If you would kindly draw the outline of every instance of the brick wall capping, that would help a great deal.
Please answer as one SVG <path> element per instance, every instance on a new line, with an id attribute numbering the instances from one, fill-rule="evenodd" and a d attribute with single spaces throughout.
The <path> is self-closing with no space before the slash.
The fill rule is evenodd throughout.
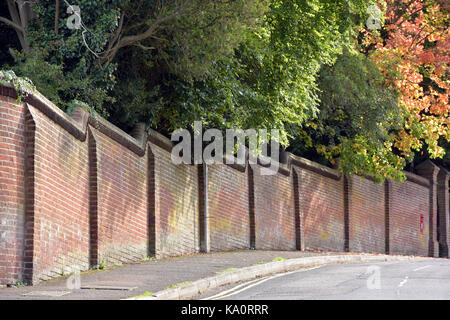
<path id="1" fill-rule="evenodd" d="M 167 137 L 156 131 L 150 128 L 147 130 L 148 134 L 148 140 L 152 143 L 160 147 L 168 152 L 172 152 L 172 148 L 174 147 L 174 143 Z M 245 164 L 239 164 L 237 161 L 237 157 L 224 154 L 223 158 L 222 163 L 232 168 L 241 172 L 245 172 L 247 167 L 248 159 L 248 149 L 249 148 L 245 147 Z M 191 158 L 192 163 L 194 163 L 193 154 Z"/>
<path id="2" fill-rule="evenodd" d="M 305 158 L 300 157 L 296 156 L 292 153 L 286 152 L 287 160 L 289 167 L 293 165 L 301 168 L 310 170 L 323 176 L 331 178 L 335 180 L 340 180 L 343 174 L 337 169 L 330 168 L 326 166 L 319 164 Z"/>
<path id="3" fill-rule="evenodd" d="M 284 152 L 283 156 L 286 160 L 287 163 L 277 162 L 278 166 L 278 170 L 277 172 L 283 175 L 288 176 L 290 175 L 293 165 L 294 166 L 309 170 L 324 176 L 331 178 L 335 180 L 340 180 L 343 174 L 337 169 L 330 168 L 326 166 L 322 165 L 301 157 L 296 156 L 289 152 Z M 270 165 L 263 165 L 261 162 L 261 156 L 258 156 L 257 165 L 263 167 L 270 167 Z"/>
<path id="4" fill-rule="evenodd" d="M 359 178 L 368 180 L 374 183 L 376 183 L 374 177 L 370 175 L 363 175 L 351 174 L 347 176 L 352 177 L 359 177 Z M 379 182 L 378 184 L 380 184 Z"/>
<path id="5" fill-rule="evenodd" d="M 172 141 L 171 140 L 160 133 L 150 128 L 147 131 L 148 136 L 148 140 L 152 143 L 160 147 L 169 152 L 171 152 L 174 145 Z"/>
<path id="6" fill-rule="evenodd" d="M 237 164 L 237 157 L 225 154 L 223 160 L 225 164 L 239 171 L 244 172 L 246 171 L 246 167 L 250 164 L 249 161 L 249 154 L 250 152 L 247 146 L 244 146 L 245 150 L 245 164 Z M 291 175 L 290 174 L 290 166 L 280 161 L 275 161 L 272 159 L 278 166 L 278 170 L 277 172 L 287 176 Z M 266 164 L 262 163 L 267 161 L 264 160 L 262 155 L 259 154 L 255 156 L 256 160 L 256 164 L 251 165 L 258 165 L 262 167 L 269 168 L 271 164 Z M 285 151 L 282 151 L 282 155 L 283 153 Z M 280 154 L 280 159 L 282 156 Z"/>
<path id="7" fill-rule="evenodd" d="M 440 170 L 439 166 L 435 165 L 430 159 L 426 159 L 426 160 L 419 164 L 420 165 L 415 166 L 415 171 L 421 176 L 426 177 L 435 181 Z"/>
<path id="8" fill-rule="evenodd" d="M 228 166 L 236 170 L 241 172 L 245 172 L 246 170 L 248 159 L 248 148 L 245 147 L 245 163 L 243 164 L 239 164 L 237 161 L 237 157 L 225 153 L 223 157 L 223 163 Z"/>
<path id="9" fill-rule="evenodd" d="M 438 176 L 438 182 L 439 184 L 443 184 L 448 183 L 448 181 L 450 178 L 450 171 L 449 171 L 445 168 L 441 166 L 439 166 L 440 170 Z"/>
<path id="10" fill-rule="evenodd" d="M 133 131 L 134 134 L 138 139 L 128 134 L 103 118 L 98 115 L 91 114 L 89 118 L 89 123 L 90 125 L 133 152 L 141 157 L 145 155 L 146 149 L 147 138 L 147 134 L 144 127 L 140 123 Z"/>
<path id="11" fill-rule="evenodd" d="M 83 110 L 77 110 L 73 117 L 68 115 L 49 100 L 38 91 L 34 91 L 22 99 L 22 103 L 25 103 L 26 107 L 32 105 L 71 134 L 77 139 L 84 142 L 86 138 L 86 131 L 89 115 L 88 113 Z M 18 94 L 12 84 L 6 85 L 0 84 L 0 94 L 17 100 Z"/>
<path id="12" fill-rule="evenodd" d="M 430 185 L 430 181 L 427 179 L 423 177 L 413 173 L 406 171 L 404 171 L 404 173 L 408 181 L 418 184 L 425 187 L 429 187 Z"/>
<path id="13" fill-rule="evenodd" d="M 49 100 L 38 91 L 34 91 L 26 96 L 23 100 L 23 102 L 36 108 L 79 140 L 84 141 L 86 140 L 88 124 L 92 126 L 140 156 L 144 156 L 147 139 L 147 134 L 143 124 L 138 124 L 133 133 L 134 137 L 128 134 L 98 115 L 91 114 L 81 108 L 77 108 L 72 115 L 68 115 Z M 0 93 L 1 95 L 17 99 L 18 95 L 16 91 L 12 85 L 6 85 L 0 84 Z"/>
<path id="14" fill-rule="evenodd" d="M 325 176 L 332 178 L 336 180 L 340 180 L 342 175 L 340 171 L 337 169 L 330 168 L 301 157 L 296 156 L 288 152 L 282 151 L 281 159 L 286 159 L 286 164 L 281 161 L 277 162 L 278 166 L 278 173 L 288 176 L 290 175 L 292 165 L 308 169 Z M 171 140 L 160 133 L 152 129 L 148 129 L 148 138 L 150 142 L 160 147 L 169 152 L 171 152 L 174 145 Z M 245 164 L 241 164 L 237 163 L 237 157 L 225 154 L 223 158 L 223 164 L 244 173 L 249 162 L 249 151 L 247 147 L 245 147 Z M 257 155 L 257 164 L 262 167 L 270 167 L 270 164 L 263 164 L 262 155 Z"/>
<path id="15" fill-rule="evenodd" d="M 278 168 L 277 172 L 283 175 L 288 176 L 290 175 L 290 167 L 288 164 L 284 164 L 280 162 L 274 161 L 274 159 L 270 159 L 278 166 Z M 266 168 L 270 168 L 271 166 L 271 164 L 264 164 L 264 162 L 266 162 L 261 155 L 258 155 L 257 160 L 257 164 L 262 167 Z"/>

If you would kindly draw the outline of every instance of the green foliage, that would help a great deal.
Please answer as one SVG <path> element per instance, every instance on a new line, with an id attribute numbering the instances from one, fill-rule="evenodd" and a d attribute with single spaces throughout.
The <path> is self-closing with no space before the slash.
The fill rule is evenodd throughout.
<path id="1" fill-rule="evenodd" d="M 11 70 L 0 70 L 0 84 L 7 85 L 12 84 L 17 92 L 18 96 L 16 102 L 16 103 L 20 103 L 22 99 L 28 95 L 29 93 L 33 93 L 35 91 L 35 87 L 31 80 L 25 77 L 19 77 Z"/>
<path id="2" fill-rule="evenodd" d="M 66 24 L 65 4 L 59 22 L 59 31 L 57 35 L 54 31 L 55 2 L 51 0 L 39 0 L 32 6 L 36 16 L 31 22 L 26 33 L 32 49 L 28 52 L 24 51 L 10 50 L 16 62 L 10 67 L 20 76 L 26 76 L 32 79 L 39 91 L 57 105 L 65 111 L 73 99 L 88 103 L 90 107 L 105 116 L 108 114 L 104 103 L 114 101 L 109 94 L 115 83 L 114 73 L 116 68 L 114 64 L 106 66 L 101 66 L 96 63 L 96 56 L 90 51 L 97 52 L 102 50 L 108 39 L 109 33 L 117 27 L 118 11 L 115 1 L 91 1 L 81 0 L 77 3 L 82 11 L 83 23 L 90 27 L 90 31 L 83 34 L 83 29 L 69 29 Z"/>
<path id="3" fill-rule="evenodd" d="M 55 2 L 50 0 L 39 0 L 32 7 L 37 17 L 31 21 L 27 34 L 32 50 L 28 52 L 13 52 L 16 61 L 12 67 L 19 75 L 29 75 L 40 91 L 64 110 L 71 110 L 72 100 L 82 101 L 123 128 L 128 130 L 137 122 L 143 121 L 152 126 L 169 132 L 176 128 L 189 126 L 195 120 L 202 120 L 208 125 L 224 128 L 237 126 L 243 128 L 281 128 L 281 140 L 286 146 L 288 135 L 287 125 L 299 125 L 316 113 L 318 101 L 315 79 L 322 64 L 332 64 L 335 58 L 350 42 L 355 16 L 364 19 L 365 8 L 375 1 L 275 0 L 261 0 L 213 1 L 191 0 L 185 8 L 180 1 L 128 0 L 98 1 L 79 0 L 77 4 L 81 10 L 83 28 L 71 30 L 65 24 L 67 17 L 63 5 L 59 19 L 59 33 L 54 32 Z M 143 34 L 160 20 L 175 15 L 173 19 L 157 26 L 149 36 L 126 42 Z"/>
<path id="4" fill-rule="evenodd" d="M 162 39 L 170 39 L 170 44 L 161 45 L 161 41 L 151 41 L 161 56 L 157 61 L 161 62 L 161 57 L 167 61 L 168 71 L 180 78 L 186 80 L 203 78 L 207 74 L 214 76 L 211 66 L 215 61 L 227 58 L 242 40 L 243 33 L 249 28 L 255 26 L 267 8 L 268 0 L 238 0 L 232 1 L 214 0 L 210 1 L 194 0 L 183 15 L 160 31 Z"/>
<path id="5" fill-rule="evenodd" d="M 298 132 L 297 139 L 293 144 L 292 151 L 299 153 L 320 156 L 329 161 L 339 157 L 342 172 L 349 174 L 372 175 L 378 181 L 382 181 L 386 176 L 399 181 L 404 177 L 401 171 L 405 164 L 403 159 L 395 154 L 391 133 L 401 128 L 402 119 L 395 92 L 384 87 L 383 78 L 376 65 L 363 55 L 357 52 L 345 50 L 333 66 L 324 66 L 321 71 L 319 81 L 320 91 L 320 111 L 317 118 L 309 122 Z"/>
<path id="6" fill-rule="evenodd" d="M 352 30 L 356 22 L 351 19 L 352 15 L 364 12 L 370 2 L 350 1 L 352 6 L 341 1 L 271 1 L 268 10 L 257 26 L 248 29 L 242 36 L 242 41 L 229 58 L 214 61 L 212 76 L 190 82 L 172 78 L 168 83 L 170 102 L 159 116 L 168 121 L 163 124 L 171 131 L 178 126 L 184 127 L 191 123 L 193 119 L 201 120 L 208 126 L 219 128 L 239 127 L 244 128 L 278 128 L 281 132 L 280 142 L 287 146 L 291 126 L 296 127 L 317 113 L 318 100 L 316 78 L 321 65 L 333 63 L 339 53 L 351 43 Z"/>
<path id="7" fill-rule="evenodd" d="M 120 80 L 113 93 L 117 102 L 108 106 L 110 113 L 110 120 L 127 130 L 137 122 L 144 122 L 153 127 L 168 133 L 176 128 L 189 126 L 195 120 L 201 120 L 195 99 L 198 92 L 195 88 L 196 84 L 205 82 L 205 92 L 200 95 L 206 97 L 213 90 L 216 84 L 208 83 L 208 79 L 219 77 L 217 65 L 232 61 L 234 50 L 241 41 L 245 30 L 256 25 L 258 19 L 262 17 L 268 0 L 249 0 L 228 1 L 216 0 L 214 1 L 191 1 L 186 10 L 170 23 L 165 24 L 156 30 L 153 36 L 141 41 L 137 45 L 123 48 L 118 52 L 116 59 L 118 63 L 117 78 Z M 126 21 L 128 28 L 124 35 L 143 32 L 159 18 L 166 16 L 175 10 L 177 1 L 169 1 L 160 8 L 155 1 L 136 1 L 123 8 L 126 12 L 133 13 L 136 21 Z M 142 21 L 145 25 L 139 25 L 138 21 Z M 204 109 L 211 109 L 208 104 Z"/>
<path id="8" fill-rule="evenodd" d="M 327 164 L 339 156 L 344 173 L 370 174 L 380 181 L 385 177 L 401 180 L 404 160 L 397 155 L 391 136 L 403 124 L 395 93 L 385 88 L 383 76 L 375 65 L 353 49 L 356 36 L 355 27 L 368 19 L 367 9 L 376 0 L 259 0 L 213 1 L 191 0 L 184 8 L 183 1 L 129 0 L 96 1 L 80 0 L 76 3 L 81 9 L 83 28 L 71 30 L 66 25 L 66 6 L 62 5 L 59 21 L 59 31 L 55 33 L 55 1 L 39 0 L 32 6 L 35 14 L 27 30 L 31 51 L 10 50 L 15 61 L 10 66 L 17 75 L 31 78 L 39 91 L 69 114 L 78 107 L 99 113 L 126 131 L 140 121 L 167 134 L 178 128 L 190 127 L 194 121 L 203 121 L 205 127 L 225 128 L 277 128 L 281 131 L 280 142 L 285 146 L 292 144 L 289 150 Z M 148 36 L 142 37 L 152 26 L 156 26 Z M 172 16 L 170 20 L 160 23 L 161 19 Z"/>

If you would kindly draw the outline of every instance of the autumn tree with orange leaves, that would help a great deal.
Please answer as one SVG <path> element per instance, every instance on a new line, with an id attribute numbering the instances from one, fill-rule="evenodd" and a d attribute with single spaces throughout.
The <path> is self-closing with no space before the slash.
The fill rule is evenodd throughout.
<path id="1" fill-rule="evenodd" d="M 357 41 L 352 47 L 342 53 L 334 65 L 322 67 L 318 81 L 320 92 L 319 114 L 301 127 L 289 147 L 290 151 L 326 164 L 333 163 L 339 158 L 341 171 L 346 174 L 371 175 L 378 183 L 388 178 L 401 182 L 406 178 L 403 169 L 413 169 L 414 164 L 428 158 L 434 159 L 442 165 L 450 166 L 450 144 L 448 92 L 449 56 L 450 45 L 448 0 L 378 0 L 378 7 L 370 6 L 367 11 L 372 15 L 363 26 L 356 27 L 358 32 Z"/>
<path id="2" fill-rule="evenodd" d="M 415 152 L 427 152 L 430 158 L 442 157 L 445 151 L 438 141 L 450 140 L 448 91 L 449 87 L 449 59 L 450 43 L 449 20 L 449 2 L 445 0 L 387 0 L 383 6 L 380 2 L 379 6 L 385 13 L 385 24 L 379 32 L 361 31 L 364 36 L 363 46 L 367 55 L 377 64 L 384 75 L 387 85 L 399 92 L 399 102 L 404 114 L 403 130 L 393 133 L 394 146 L 407 161 L 412 161 Z"/>

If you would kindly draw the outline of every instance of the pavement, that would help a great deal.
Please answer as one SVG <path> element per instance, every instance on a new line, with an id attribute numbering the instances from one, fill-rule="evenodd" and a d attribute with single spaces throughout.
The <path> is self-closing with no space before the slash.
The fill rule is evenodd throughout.
<path id="1" fill-rule="evenodd" d="M 232 272 L 236 269 L 272 262 L 274 260 L 291 259 L 335 255 L 335 252 L 315 251 L 276 251 L 242 250 L 243 251 L 203 253 L 186 256 L 153 260 L 132 264 L 112 267 L 101 270 L 82 272 L 79 277 L 63 277 L 43 282 L 33 286 L 0 289 L 0 300 L 114 300 L 125 299 L 142 295 L 147 296 L 163 290 L 170 286 L 176 286 L 180 284 L 187 283 L 228 272 Z"/>
<path id="2" fill-rule="evenodd" d="M 272 274 L 285 272 L 319 265 L 370 261 L 377 262 L 414 259 L 412 257 L 330 252 L 324 251 L 279 251 L 241 250 L 243 251 L 203 253 L 186 256 L 153 260 L 132 264 L 112 267 L 102 270 L 94 270 L 39 283 L 39 285 L 0 289 L 0 300 L 106 300 L 139 299 L 147 300 L 162 299 L 195 299 L 199 292 L 204 293 L 231 284 L 268 276 Z M 427 260 L 431 258 L 418 258 Z"/>

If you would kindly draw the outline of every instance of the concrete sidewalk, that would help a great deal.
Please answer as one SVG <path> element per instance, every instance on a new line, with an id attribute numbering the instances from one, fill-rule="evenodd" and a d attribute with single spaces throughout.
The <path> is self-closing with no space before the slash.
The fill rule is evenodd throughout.
<path id="1" fill-rule="evenodd" d="M 72 289 L 76 284 L 74 277 L 62 277 L 58 279 L 47 281 L 34 286 L 28 286 L 17 288 L 6 288 L 0 289 L 0 300 L 14 300 L 18 299 L 35 300 L 43 299 L 47 300 L 98 299 L 124 299 L 150 292 L 154 293 L 163 290 L 169 286 L 213 276 L 229 270 L 270 262 L 277 258 L 291 259 L 296 258 L 330 255 L 336 254 L 335 252 L 285 251 L 270 251 L 247 250 L 243 251 L 220 252 L 154 260 L 128 265 L 119 266 L 96 271 L 90 271 L 81 273 L 80 281 L 81 289 Z"/>
<path id="2" fill-rule="evenodd" d="M 279 265 L 299 262 L 298 258 L 305 258 L 327 256 L 331 259 L 337 255 L 356 255 L 351 253 L 342 253 L 318 251 L 270 251 L 246 250 L 244 251 L 220 252 L 154 260 L 127 265 L 112 267 L 105 270 L 98 270 L 81 273 L 80 277 L 69 276 L 41 283 L 37 285 L 14 288 L 6 288 L 0 289 L 0 300 L 110 300 L 149 296 L 170 287 L 199 280 L 220 275 L 238 273 L 235 269 L 257 266 L 249 269 L 257 269 L 265 263 L 267 267 L 272 262 L 287 259 L 291 261 L 281 261 Z M 357 255 L 366 257 L 370 259 L 372 255 L 366 254 Z M 300 259 L 305 261 L 310 259 Z"/>

